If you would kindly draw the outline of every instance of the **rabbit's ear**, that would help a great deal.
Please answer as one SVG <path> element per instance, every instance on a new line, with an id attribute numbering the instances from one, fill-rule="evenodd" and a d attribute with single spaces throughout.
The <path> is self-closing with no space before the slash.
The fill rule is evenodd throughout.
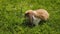
<path id="1" fill-rule="evenodd" d="M 33 15 L 31 14 L 29 14 L 29 20 L 32 25 L 33 22 Z"/>

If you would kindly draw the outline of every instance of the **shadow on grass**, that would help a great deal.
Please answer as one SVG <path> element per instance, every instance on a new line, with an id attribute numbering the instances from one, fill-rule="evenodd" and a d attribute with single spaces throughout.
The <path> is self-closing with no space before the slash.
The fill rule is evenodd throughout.
<path id="1" fill-rule="evenodd" d="M 45 23 L 47 22 L 45 21 L 43 21 L 43 20 L 39 22 L 39 24 L 40 26 L 44 24 Z"/>
<path id="2" fill-rule="evenodd" d="M 23 20 L 23 23 L 21 24 L 23 27 L 27 27 L 32 28 L 34 27 L 34 24 L 29 23 L 29 20 Z"/>
<path id="3" fill-rule="evenodd" d="M 28 20 L 24 20 L 22 24 L 20 24 L 24 27 L 30 27 L 31 28 L 35 27 L 35 25 L 30 23 L 29 22 Z M 42 25 L 47 22 L 45 21 L 41 21 L 40 20 L 39 25 Z"/>

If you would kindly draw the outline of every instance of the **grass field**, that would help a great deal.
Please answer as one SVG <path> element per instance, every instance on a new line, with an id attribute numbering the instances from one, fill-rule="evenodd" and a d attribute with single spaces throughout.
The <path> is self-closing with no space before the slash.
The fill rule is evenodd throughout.
<path id="1" fill-rule="evenodd" d="M 0 0 L 0 34 L 60 34 L 60 0 Z M 24 23 L 24 14 L 26 10 L 32 9 L 33 10 L 40 9 L 41 8 L 46 9 L 49 13 L 50 14 L 50 18 L 49 19 L 46 23 L 38 25 L 39 26 L 33 27 L 32 28 L 27 25 L 21 24 Z"/>

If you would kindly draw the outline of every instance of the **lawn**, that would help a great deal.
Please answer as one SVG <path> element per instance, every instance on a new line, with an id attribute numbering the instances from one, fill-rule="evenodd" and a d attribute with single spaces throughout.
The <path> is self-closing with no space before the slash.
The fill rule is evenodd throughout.
<path id="1" fill-rule="evenodd" d="M 60 0 L 0 0 L 0 34 L 60 34 Z M 48 21 L 45 23 L 38 25 L 39 26 L 30 27 L 27 25 L 23 24 L 24 22 L 24 18 L 25 20 L 24 15 L 25 11 L 28 10 L 33 9 L 31 10 L 41 9 L 39 8 L 45 9 L 49 12 L 50 16 Z"/>

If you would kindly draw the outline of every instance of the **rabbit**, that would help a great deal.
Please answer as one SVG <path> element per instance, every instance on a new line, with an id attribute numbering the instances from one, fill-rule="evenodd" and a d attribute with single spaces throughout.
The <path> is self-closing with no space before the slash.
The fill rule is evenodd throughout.
<path id="1" fill-rule="evenodd" d="M 25 12 L 25 16 L 28 18 L 30 23 L 36 25 L 36 27 L 39 23 L 39 22 L 43 20 L 46 21 L 49 19 L 49 12 L 48 14 L 47 10 L 43 9 L 38 9 L 36 10 L 28 10 Z"/>

